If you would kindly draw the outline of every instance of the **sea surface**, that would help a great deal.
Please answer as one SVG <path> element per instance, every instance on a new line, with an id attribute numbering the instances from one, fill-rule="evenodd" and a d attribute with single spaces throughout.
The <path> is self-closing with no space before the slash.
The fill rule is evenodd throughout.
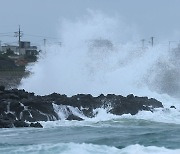
<path id="1" fill-rule="evenodd" d="M 50 122 L 40 122 L 45 128 L 20 128 L 0 129 L 0 154 L 51 154 L 55 153 L 60 154 L 75 154 L 73 153 L 83 154 L 144 154 L 148 153 L 153 154 L 180 154 L 180 123 L 171 119 L 166 119 L 160 122 L 158 119 L 162 119 L 157 115 L 160 113 L 153 113 L 158 117 L 153 120 L 146 120 L 140 117 L 147 112 L 143 112 L 136 116 L 127 115 L 123 116 L 117 116 L 109 114 L 104 114 L 102 111 L 97 117 L 83 121 L 66 121 L 66 120 Z M 147 114 L 153 114 L 152 112 Z"/>

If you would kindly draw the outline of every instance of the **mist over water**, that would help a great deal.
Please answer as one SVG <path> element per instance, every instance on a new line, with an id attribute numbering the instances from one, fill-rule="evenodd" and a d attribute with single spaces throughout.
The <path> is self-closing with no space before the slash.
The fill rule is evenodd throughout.
<path id="1" fill-rule="evenodd" d="M 20 88 L 23 88 L 41 95 L 57 92 L 63 94 L 69 95 L 69 96 L 80 93 L 89 93 L 93 95 L 105 94 L 109 93 L 127 95 L 131 93 L 141 96 L 160 97 L 158 96 L 175 97 L 179 97 L 180 87 L 180 78 L 179 63 L 180 53 L 177 49 L 169 51 L 168 47 L 160 44 L 153 47 L 147 44 L 146 48 L 142 48 L 140 42 L 141 38 L 135 27 L 125 24 L 122 20 L 117 17 L 110 17 L 98 12 L 89 11 L 89 14 L 73 21 L 66 20 L 62 21 L 59 31 L 59 35 L 62 42 L 62 46 L 56 45 L 47 46 L 40 55 L 40 58 L 36 64 L 31 67 L 32 73 L 28 78 L 22 80 Z"/>

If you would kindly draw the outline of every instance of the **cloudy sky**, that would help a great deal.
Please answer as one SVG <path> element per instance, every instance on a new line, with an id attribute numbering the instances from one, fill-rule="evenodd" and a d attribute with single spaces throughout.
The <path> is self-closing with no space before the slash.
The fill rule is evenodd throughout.
<path id="1" fill-rule="evenodd" d="M 89 9 L 102 12 L 109 16 L 118 16 L 122 18 L 128 25 L 135 25 L 142 37 L 146 38 L 151 36 L 155 36 L 157 38 L 170 40 L 175 39 L 177 40 L 179 36 L 180 26 L 180 10 L 179 8 L 180 4 L 180 0 L 0 0 L 0 39 L 2 43 L 6 42 L 10 42 L 17 41 L 17 38 L 14 38 L 12 32 L 18 31 L 18 25 L 21 25 L 22 30 L 24 34 L 23 39 L 30 40 L 36 43 L 42 42 L 43 38 L 52 39 L 50 40 L 56 41 L 57 36 L 57 32 L 60 26 L 61 19 L 66 19 L 73 20 L 86 14 L 87 14 L 87 9 Z"/>

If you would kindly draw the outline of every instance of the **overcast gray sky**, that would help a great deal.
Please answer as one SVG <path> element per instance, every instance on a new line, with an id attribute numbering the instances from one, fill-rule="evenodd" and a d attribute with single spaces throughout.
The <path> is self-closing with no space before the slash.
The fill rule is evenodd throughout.
<path id="1" fill-rule="evenodd" d="M 10 42 L 16 41 L 18 39 L 8 36 L 1 35 L 2 33 L 13 32 L 18 30 L 18 25 L 20 25 L 24 33 L 24 39 L 34 41 L 32 42 L 38 43 L 42 41 L 44 37 L 34 37 L 28 36 L 25 34 L 34 35 L 38 35 L 43 36 L 52 37 L 56 38 L 59 24 L 59 20 L 63 18 L 73 19 L 77 17 L 81 16 L 87 13 L 87 9 L 96 10 L 100 11 L 110 16 L 118 15 L 122 17 L 127 24 L 132 24 L 137 26 L 139 31 L 143 37 L 147 37 L 154 36 L 160 39 L 179 39 L 178 37 L 180 29 L 180 0 L 0 0 L 0 39 L 3 42 L 9 41 Z"/>

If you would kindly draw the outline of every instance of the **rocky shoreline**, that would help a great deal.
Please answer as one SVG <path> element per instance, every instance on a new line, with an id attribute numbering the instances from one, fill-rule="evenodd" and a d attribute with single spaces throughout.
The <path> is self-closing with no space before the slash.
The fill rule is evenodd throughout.
<path id="1" fill-rule="evenodd" d="M 88 94 L 81 94 L 75 95 L 71 97 L 66 97 L 68 96 L 55 93 L 49 95 L 43 96 L 37 96 L 33 93 L 26 92 L 25 90 L 20 90 L 16 89 L 6 90 L 4 86 L 0 86 L 0 128 L 25 127 L 43 127 L 38 121 L 44 121 L 67 120 L 83 120 L 88 117 L 89 118 L 95 117 L 97 113 L 96 110 L 99 108 L 103 108 L 107 110 L 107 112 L 117 115 L 129 114 L 134 115 L 143 110 L 151 112 L 156 108 L 163 108 L 162 103 L 152 98 L 142 97 L 138 97 L 131 94 L 126 97 L 119 95 L 110 94 L 106 95 L 106 96 L 102 94 L 97 97 L 93 97 L 92 95 Z"/>

